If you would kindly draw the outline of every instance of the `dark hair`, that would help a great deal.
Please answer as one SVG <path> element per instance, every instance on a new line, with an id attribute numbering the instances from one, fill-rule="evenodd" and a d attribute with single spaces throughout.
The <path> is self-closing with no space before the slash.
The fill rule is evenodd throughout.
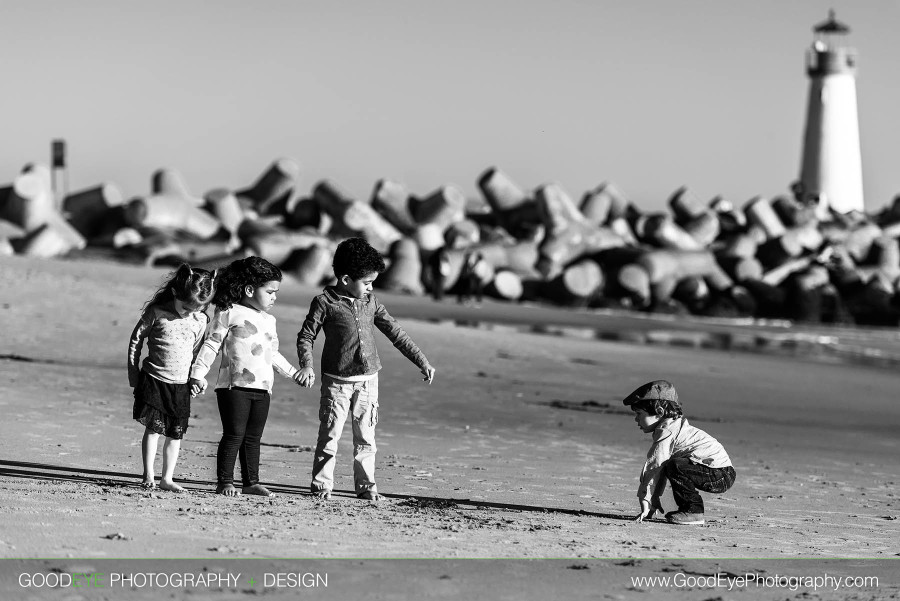
<path id="1" fill-rule="evenodd" d="M 209 303 L 216 291 L 215 281 L 216 271 L 210 271 L 203 269 L 192 269 L 187 263 L 182 263 L 169 277 L 167 281 L 160 287 L 149 301 L 143 306 L 143 312 L 154 306 L 166 304 L 176 299 L 183 302 L 189 302 L 204 305 Z"/>
<path id="2" fill-rule="evenodd" d="M 280 269 L 268 261 L 258 256 L 253 256 L 234 261 L 222 270 L 217 283 L 216 292 L 212 301 L 219 309 L 228 310 L 233 304 L 242 300 L 245 286 L 259 287 L 270 281 L 281 281 L 283 276 Z"/>
<path id="3" fill-rule="evenodd" d="M 636 402 L 631 405 L 631 409 L 634 411 L 642 410 L 650 415 L 655 415 L 661 418 L 675 418 L 683 416 L 683 410 L 680 402 L 676 400 L 654 399 L 650 399 Z"/>
<path id="4" fill-rule="evenodd" d="M 374 272 L 379 274 L 385 271 L 386 266 L 380 253 L 369 244 L 365 239 L 356 237 L 344 240 L 337 246 L 333 260 L 333 268 L 335 276 L 339 279 L 342 275 L 346 275 L 355 281 Z"/>

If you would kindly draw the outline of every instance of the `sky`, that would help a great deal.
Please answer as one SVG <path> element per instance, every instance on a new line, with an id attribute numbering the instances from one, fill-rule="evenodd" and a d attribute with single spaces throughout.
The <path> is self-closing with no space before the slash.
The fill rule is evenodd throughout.
<path id="1" fill-rule="evenodd" d="M 149 193 L 151 173 L 162 167 L 178 170 L 196 196 L 216 187 L 241 188 L 251 184 L 276 158 L 290 157 L 301 166 L 300 192 L 307 193 L 320 179 L 332 179 L 359 199 L 368 199 L 378 178 L 404 182 L 414 194 L 423 195 L 445 184 L 456 184 L 472 197 L 478 195 L 476 180 L 487 167 L 498 166 L 526 189 L 557 181 L 575 198 L 604 181 L 615 183 L 640 209 L 661 209 L 673 191 L 684 184 L 701 200 L 720 195 L 740 206 L 755 195 L 781 195 L 798 176 L 808 85 L 804 53 L 813 40 L 812 27 L 826 19 L 829 7 L 853 29 L 847 41 L 859 51 L 857 86 L 866 208 L 877 211 L 900 192 L 900 175 L 895 148 L 900 128 L 900 34 L 900 3 L 797 0 L 707 1 L 520 0 L 236 1 L 157 0 L 153 2 L 0 0 L 0 71 L 4 80 L 0 134 L 0 185 L 7 185 L 26 162 L 48 162 L 52 138 L 67 141 L 70 191 L 114 181 L 128 198 Z"/>

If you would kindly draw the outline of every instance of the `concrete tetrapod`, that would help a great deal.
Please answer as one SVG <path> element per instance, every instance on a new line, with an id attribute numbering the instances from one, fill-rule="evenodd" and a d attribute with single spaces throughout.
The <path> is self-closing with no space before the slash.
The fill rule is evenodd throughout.
<path id="1" fill-rule="evenodd" d="M 538 258 L 538 251 L 536 243 L 526 241 L 511 243 L 497 242 L 483 243 L 462 249 L 447 249 L 444 253 L 446 260 L 446 272 L 444 276 L 444 290 L 448 291 L 456 285 L 463 270 L 467 254 L 476 252 L 480 254 L 486 264 L 490 265 L 495 271 L 505 269 L 521 276 L 532 277 L 538 276 L 535 267 Z"/>
<path id="2" fill-rule="evenodd" d="M 332 243 L 328 238 L 311 229 L 295 231 L 283 229 L 262 219 L 242 221 L 237 233 L 246 248 L 254 254 L 263 258 L 277 265 L 283 264 L 295 249 L 304 249 L 314 246 L 327 246 Z"/>
<path id="3" fill-rule="evenodd" d="M 125 218 L 128 225 L 138 228 L 178 229 L 189 233 L 201 239 L 209 239 L 218 233 L 222 226 L 218 219 L 208 212 L 197 207 L 189 198 L 166 193 L 132 199 L 125 207 Z"/>
<path id="4" fill-rule="evenodd" d="M 592 225 L 583 215 L 568 194 L 557 184 L 546 184 L 536 189 L 536 201 L 546 232 L 545 237 L 539 247 L 539 257 L 536 267 L 539 273 L 546 279 L 552 279 L 558 276 L 565 266 L 582 256 L 595 253 L 606 249 L 625 245 L 625 241 L 611 229 Z"/>
<path id="5" fill-rule="evenodd" d="M 733 285 L 733 281 L 720 267 L 711 252 L 703 250 L 655 250 L 644 253 L 635 262 L 646 271 L 648 276 L 650 285 L 653 290 L 653 300 L 659 302 L 668 300 L 678 282 L 686 277 L 697 276 L 703 277 L 711 289 L 720 292 L 726 291 Z"/>
<path id="6" fill-rule="evenodd" d="M 322 180 L 313 188 L 313 196 L 323 211 L 330 215 L 334 222 L 332 229 L 337 237 L 348 237 L 359 236 L 363 237 L 380 253 L 385 254 L 391 245 L 402 237 L 401 233 L 374 209 L 371 205 L 355 200 L 335 183 L 328 180 Z"/>
<path id="7" fill-rule="evenodd" d="M 546 283 L 541 288 L 542 295 L 558 303 L 573 306 L 584 306 L 602 289 L 604 282 L 603 272 L 597 262 L 589 258 L 585 258 L 565 267 L 558 277 Z"/>
<path id="8" fill-rule="evenodd" d="M 522 297 L 524 290 L 522 279 L 520 275 L 507 269 L 501 269 L 496 271 L 492 280 L 485 287 L 485 293 L 496 298 L 507 301 L 515 301 Z"/>
<path id="9" fill-rule="evenodd" d="M 218 188 L 209 191 L 204 195 L 207 209 L 232 236 L 236 237 L 239 226 L 248 216 L 242 207 L 237 197 L 231 190 L 223 188 Z"/>
<path id="10" fill-rule="evenodd" d="M 623 193 L 611 183 L 604 182 L 595 188 L 585 193 L 579 208 L 581 213 L 588 222 L 596 226 L 605 225 L 614 218 L 622 216 L 624 209 L 628 202 Z"/>
<path id="11" fill-rule="evenodd" d="M 372 207 L 404 235 L 409 236 L 415 229 L 416 225 L 410 210 L 410 193 L 403 184 L 380 178 L 376 183 L 372 193 L 371 202 Z"/>
<path id="12" fill-rule="evenodd" d="M 399 292 L 416 295 L 424 295 L 424 287 L 422 283 L 422 264 L 420 258 L 419 248 L 415 241 L 409 238 L 401 238 L 392 245 L 389 253 L 390 263 L 384 273 L 379 276 L 375 283 L 378 288 L 394 292 Z"/>
<path id="13" fill-rule="evenodd" d="M 639 215 L 635 221 L 634 231 L 638 239 L 658 247 L 679 250 L 699 250 L 704 247 L 691 235 L 675 223 L 671 215 L 657 212 Z"/>
<path id="14" fill-rule="evenodd" d="M 680 225 L 691 222 L 711 210 L 684 186 L 682 186 L 675 191 L 669 198 L 668 203 L 676 222 Z"/>
<path id="15" fill-rule="evenodd" d="M 464 219 L 451 224 L 444 233 L 445 242 L 447 247 L 456 249 L 461 248 L 467 248 L 476 245 L 481 242 L 481 231 L 479 225 L 474 221 L 470 219 Z"/>
<path id="16" fill-rule="evenodd" d="M 518 239 L 531 238 L 534 228 L 541 222 L 536 204 L 507 174 L 495 167 L 490 167 L 477 179 L 477 184 L 484 197 L 492 209 L 492 213 L 498 224 Z"/>
<path id="17" fill-rule="evenodd" d="M 122 191 L 114 183 L 106 183 L 69 194 L 63 200 L 62 206 L 63 214 L 72 226 L 86 238 L 90 239 L 99 234 L 102 230 L 111 208 L 121 206 L 123 201 Z"/>
<path id="18" fill-rule="evenodd" d="M 179 172 L 173 169 L 161 168 L 154 172 L 151 176 L 151 195 L 165 195 L 182 198 L 193 206 L 198 207 L 202 206 L 204 202 L 202 198 L 197 197 L 191 194 L 183 178 Z"/>
<path id="19" fill-rule="evenodd" d="M 774 210 L 769 200 L 761 196 L 757 196 L 749 200 L 744 207 L 744 211 L 748 224 L 758 226 L 764 233 L 767 239 L 772 239 L 777 238 L 784 234 L 785 227 Z"/>
<path id="20" fill-rule="evenodd" d="M 86 245 L 86 239 L 63 218 L 62 214 L 56 210 L 48 173 L 38 165 L 25 166 L 28 170 L 17 176 L 7 196 L 2 217 L 25 230 L 25 237 L 10 241 L 16 253 L 47 258 L 61 255 L 76 249 L 83 249 Z"/>
<path id="21" fill-rule="evenodd" d="M 21 172 L 15 179 L 7 194 L 6 201 L 1 208 L 0 217 L 21 227 L 27 232 L 32 231 L 49 222 L 53 215 L 57 214 L 51 188 L 46 178 L 39 172 Z"/>
<path id="22" fill-rule="evenodd" d="M 300 168 L 297 162 L 289 158 L 280 158 L 273 162 L 265 172 L 250 186 L 235 192 L 236 197 L 248 205 L 260 214 L 283 213 L 288 201 L 292 195 L 299 181 L 300 175 Z M 276 207 L 283 208 L 280 212 Z"/>
<path id="23" fill-rule="evenodd" d="M 288 256 L 281 267 L 283 271 L 292 275 L 301 283 L 313 286 L 319 286 L 325 280 L 332 275 L 332 261 L 335 245 L 314 244 L 303 248 L 295 248 Z"/>
<path id="24" fill-rule="evenodd" d="M 434 224 L 444 231 L 452 224 L 465 218 L 465 207 L 466 201 L 464 193 L 457 187 L 453 185 L 447 185 L 441 187 L 422 199 L 414 199 L 410 201 L 410 211 L 417 224 Z"/>

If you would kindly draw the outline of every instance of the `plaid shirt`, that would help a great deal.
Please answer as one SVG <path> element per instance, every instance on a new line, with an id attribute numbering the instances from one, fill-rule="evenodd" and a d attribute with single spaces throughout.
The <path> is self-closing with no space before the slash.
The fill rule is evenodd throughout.
<path id="1" fill-rule="evenodd" d="M 340 377 L 349 377 L 376 373 L 382 367 L 375 343 L 374 332 L 377 327 L 400 352 L 422 370 L 428 363 L 426 357 L 399 324 L 372 293 L 362 300 L 339 296 L 334 286 L 330 286 L 312 300 L 310 309 L 297 337 L 297 350 L 301 368 L 314 367 L 313 344 L 320 330 L 324 330 L 325 339 L 322 357 L 322 372 Z"/>

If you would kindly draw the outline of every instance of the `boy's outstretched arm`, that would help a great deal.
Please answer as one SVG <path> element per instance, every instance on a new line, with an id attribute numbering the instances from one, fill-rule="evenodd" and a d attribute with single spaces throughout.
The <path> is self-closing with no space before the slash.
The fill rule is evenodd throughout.
<path id="1" fill-rule="evenodd" d="M 389 314 L 384 305 L 375 298 L 376 307 L 374 317 L 374 322 L 376 326 L 404 356 L 419 367 L 429 385 L 433 379 L 435 371 L 424 354 L 396 320 Z"/>
<path id="2" fill-rule="evenodd" d="M 424 376 L 423 381 L 426 381 L 429 385 L 432 383 L 436 371 L 435 368 L 430 365 L 430 363 L 426 363 L 425 367 L 422 367 L 421 371 Z"/>

